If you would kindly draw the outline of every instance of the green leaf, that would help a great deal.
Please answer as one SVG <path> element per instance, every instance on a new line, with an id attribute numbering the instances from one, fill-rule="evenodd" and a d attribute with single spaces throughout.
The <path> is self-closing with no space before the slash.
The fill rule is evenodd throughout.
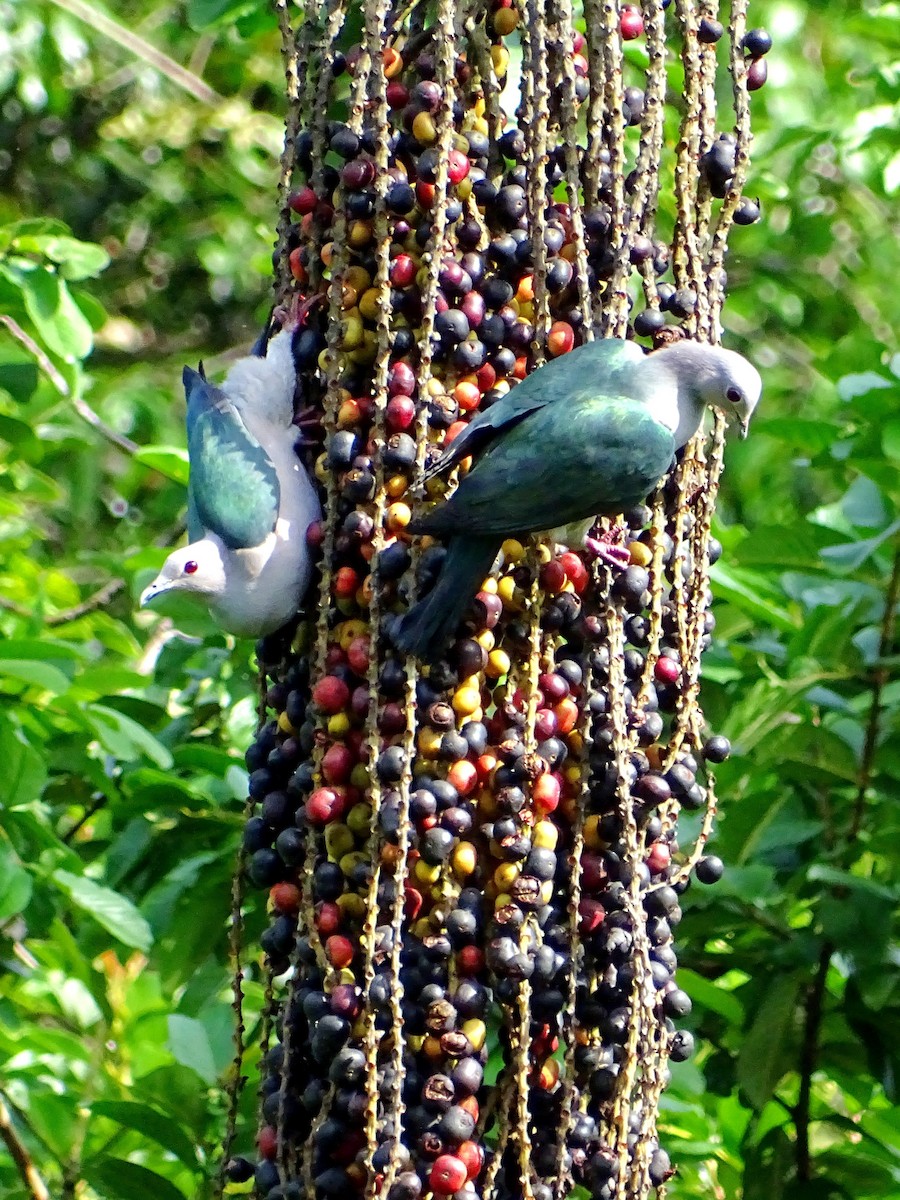
<path id="1" fill-rule="evenodd" d="M 76 875 L 64 870 L 56 870 L 51 877 L 75 904 L 126 945 L 147 952 L 152 945 L 153 937 L 150 926 L 131 901 L 122 895 L 83 876 Z"/>
<path id="2" fill-rule="evenodd" d="M 67 360 L 83 359 L 89 354 L 93 344 L 93 334 L 90 324 L 73 299 L 63 278 L 43 268 L 22 273 L 22 283 L 26 309 L 42 340 L 52 352 Z"/>
<path id="3" fill-rule="evenodd" d="M 691 997 L 695 1001 L 707 1009 L 724 1017 L 730 1024 L 740 1027 L 744 1021 L 744 1008 L 738 998 L 731 992 L 702 977 L 695 972 L 681 967 L 678 972 L 678 983 Z"/>
<path id="4" fill-rule="evenodd" d="M 802 982 L 800 975 L 781 975 L 769 980 L 760 1006 L 746 1035 L 738 1057 L 737 1073 L 740 1086 L 754 1109 L 760 1111 L 771 1098 L 779 1081 L 792 1066 L 789 1048 L 792 1043 L 792 1027 Z"/>
<path id="5" fill-rule="evenodd" d="M 109 264 L 110 258 L 108 253 L 102 246 L 92 243 L 84 242 L 70 236 L 56 236 L 45 239 L 44 254 L 62 267 L 61 275 L 70 280 L 80 280 L 97 276 Z"/>
<path id="6" fill-rule="evenodd" d="M 2 846 L 0 850 L 0 925 L 21 912 L 27 907 L 32 894 L 32 878 L 28 871 L 20 865 L 10 847 Z"/>
<path id="7" fill-rule="evenodd" d="M 255 0 L 189 0 L 187 7 L 188 20 L 192 29 L 202 31 L 212 25 L 232 22 L 238 17 L 252 11 L 255 6 Z"/>
<path id="8" fill-rule="evenodd" d="M 168 1039 L 169 1047 L 176 1060 L 182 1065 L 192 1069 L 206 1083 L 211 1085 L 216 1081 L 217 1075 L 214 1058 L 207 1031 L 199 1020 L 175 1013 L 168 1017 Z"/>
<path id="9" fill-rule="evenodd" d="M 187 486 L 189 475 L 189 462 L 187 450 L 181 448 L 159 445 L 148 445 L 140 448 L 134 455 L 134 460 L 156 470 L 168 478 L 182 485 Z"/>
<path id="10" fill-rule="evenodd" d="M 121 761 L 133 761 L 145 756 L 162 768 L 169 769 L 172 765 L 172 753 L 138 722 L 110 707 L 96 703 L 87 705 L 83 713 L 106 750 Z"/>
<path id="11" fill-rule="evenodd" d="M 887 422 L 882 429 L 882 447 L 884 454 L 888 457 L 896 460 L 900 460 L 900 419 L 896 418 Z"/>
<path id="12" fill-rule="evenodd" d="M 109 1157 L 87 1160 L 82 1166 L 81 1172 L 86 1182 L 103 1196 L 113 1200 L 180 1200 L 185 1200 L 184 1193 L 166 1178 L 143 1166 L 126 1160 Z"/>
<path id="13" fill-rule="evenodd" d="M 128 1101 L 100 1101 L 93 1102 L 91 1109 L 92 1116 L 109 1118 L 126 1128 L 133 1129 L 145 1134 L 178 1158 L 186 1165 L 193 1168 L 197 1166 L 197 1151 L 194 1143 L 172 1118 L 145 1104 Z"/>
<path id="14" fill-rule="evenodd" d="M 29 685 L 59 694 L 68 690 L 71 680 L 62 671 L 48 663 L 36 660 L 27 660 L 5 659 L 0 656 L 0 676 L 19 680 Z"/>
<path id="15" fill-rule="evenodd" d="M 725 565 L 721 559 L 710 569 L 714 597 L 728 601 L 752 617 L 783 631 L 792 631 L 798 627 L 799 621 L 786 609 L 773 598 L 774 589 L 764 577 L 745 570 Z"/>
<path id="16" fill-rule="evenodd" d="M 0 724 L 0 760 L 3 764 L 3 803 L 9 808 L 31 803 L 41 796 L 47 780 L 47 768 L 43 758 L 23 737 L 20 733 L 9 724 Z"/>

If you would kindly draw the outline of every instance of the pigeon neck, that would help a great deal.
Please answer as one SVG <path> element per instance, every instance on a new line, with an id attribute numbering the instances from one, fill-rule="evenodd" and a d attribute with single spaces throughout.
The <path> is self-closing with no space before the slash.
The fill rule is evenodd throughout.
<path id="1" fill-rule="evenodd" d="M 676 448 L 681 448 L 697 433 L 702 423 L 709 398 L 715 391 L 716 365 L 710 358 L 709 347 L 695 342 L 680 341 L 651 355 L 673 375 L 677 389 L 679 419 L 674 435 Z"/>

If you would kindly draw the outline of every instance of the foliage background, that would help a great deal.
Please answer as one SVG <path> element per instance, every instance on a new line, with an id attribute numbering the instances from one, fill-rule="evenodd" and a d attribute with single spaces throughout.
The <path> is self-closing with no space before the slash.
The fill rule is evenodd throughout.
<path id="1" fill-rule="evenodd" d="M 215 371 L 233 346 L 247 346 L 267 308 L 282 87 L 273 17 L 259 0 L 124 1 L 104 13 L 81 0 L 0 3 L 0 797 L 0 1133 L 30 1156 L 54 1196 L 173 1200 L 209 1194 L 224 1111 L 220 1089 L 231 1059 L 224 916 L 244 794 L 243 754 L 254 720 L 249 654 L 186 613 L 177 623 L 133 611 L 137 593 L 182 530 L 185 465 L 177 382 L 182 362 L 202 355 Z M 897 344 L 900 6 L 848 0 L 753 0 L 750 19 L 775 35 L 767 88 L 752 97 L 756 139 L 751 194 L 760 194 L 766 220 L 732 237 L 728 339 L 764 370 L 766 399 L 748 443 L 730 446 L 718 531 L 727 551 L 716 570 L 718 637 L 704 669 L 709 723 L 733 739 L 737 754 L 719 773 L 722 810 L 715 850 L 730 865 L 721 885 L 689 891 L 679 941 L 699 1053 L 674 1070 L 663 1113 L 668 1145 L 679 1165 L 672 1196 L 788 1200 L 900 1196 L 900 1117 L 895 1107 L 900 1048 L 900 962 L 896 942 L 900 697 L 894 624 L 900 556 L 900 357 Z M 0 1151 L 0 1197 L 30 1195 L 12 1155 Z M 251 1025 L 260 989 L 247 983 Z"/>

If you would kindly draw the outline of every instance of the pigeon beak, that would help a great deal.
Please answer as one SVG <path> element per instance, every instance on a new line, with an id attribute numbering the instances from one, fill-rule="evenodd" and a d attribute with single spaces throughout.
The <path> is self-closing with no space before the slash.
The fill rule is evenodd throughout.
<path id="1" fill-rule="evenodd" d="M 748 434 L 749 418 L 745 418 L 739 422 L 739 435 L 742 440 L 746 439 Z"/>
<path id="2" fill-rule="evenodd" d="M 149 604 L 158 596 L 168 590 L 166 584 L 162 583 L 158 580 L 154 580 L 142 593 L 139 600 L 139 606 L 143 608 Z"/>

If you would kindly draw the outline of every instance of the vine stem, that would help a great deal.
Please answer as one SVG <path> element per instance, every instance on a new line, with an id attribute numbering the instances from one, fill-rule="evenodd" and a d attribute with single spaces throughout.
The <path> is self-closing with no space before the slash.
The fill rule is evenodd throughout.
<path id="1" fill-rule="evenodd" d="M 20 1176 L 34 1200 L 50 1200 L 50 1193 L 34 1165 L 27 1149 L 19 1137 L 13 1124 L 11 1114 L 2 1097 L 0 1097 L 0 1136 L 7 1147 Z"/>

